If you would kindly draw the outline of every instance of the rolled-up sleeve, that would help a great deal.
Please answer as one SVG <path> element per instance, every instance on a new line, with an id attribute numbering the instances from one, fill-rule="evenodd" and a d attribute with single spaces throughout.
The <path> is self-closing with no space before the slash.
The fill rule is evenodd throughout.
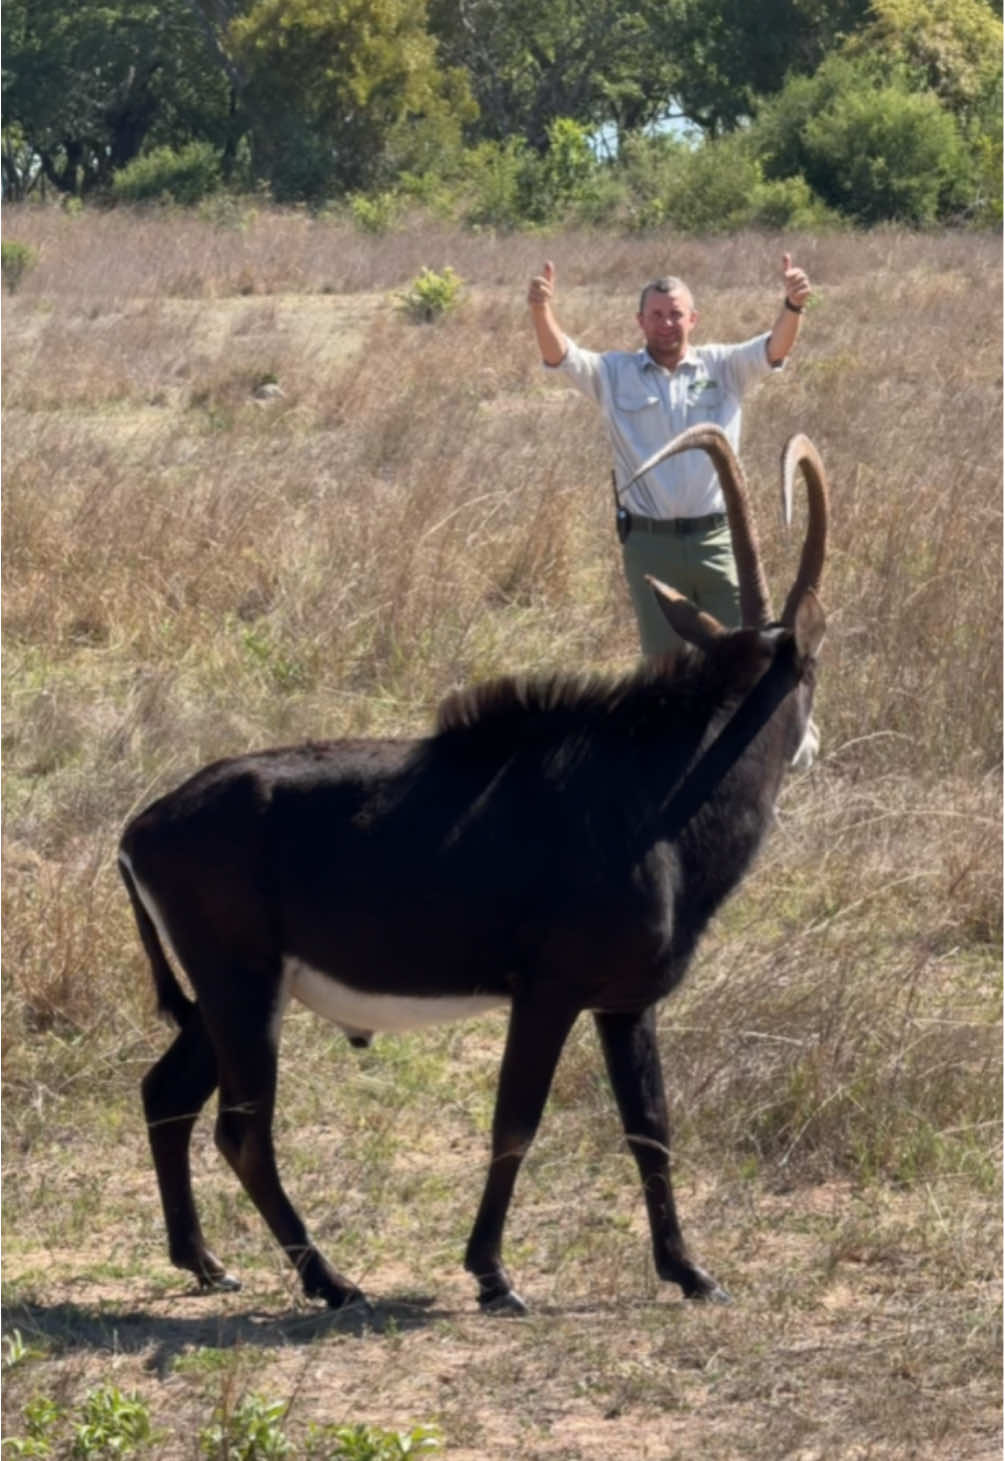
<path id="1" fill-rule="evenodd" d="M 575 387 L 600 404 L 604 404 L 608 394 L 608 382 L 604 355 L 578 346 L 575 341 L 566 336 L 567 351 L 561 362 L 553 366 L 544 362 L 546 370 L 563 372 Z"/>
<path id="2" fill-rule="evenodd" d="M 773 364 L 768 358 L 767 349 L 770 333 L 766 332 L 738 345 L 714 345 L 703 347 L 703 352 L 709 360 L 715 360 L 717 369 L 721 370 L 731 393 L 740 397 L 748 387 L 784 368 L 784 360 Z"/>

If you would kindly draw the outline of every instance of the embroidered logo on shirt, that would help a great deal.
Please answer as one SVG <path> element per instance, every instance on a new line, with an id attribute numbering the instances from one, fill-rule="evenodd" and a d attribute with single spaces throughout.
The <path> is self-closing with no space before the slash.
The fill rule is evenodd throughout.
<path id="1" fill-rule="evenodd" d="M 698 380 L 688 386 L 687 399 L 689 405 L 694 405 L 704 393 L 718 390 L 719 384 L 716 380 L 709 378 Z"/>

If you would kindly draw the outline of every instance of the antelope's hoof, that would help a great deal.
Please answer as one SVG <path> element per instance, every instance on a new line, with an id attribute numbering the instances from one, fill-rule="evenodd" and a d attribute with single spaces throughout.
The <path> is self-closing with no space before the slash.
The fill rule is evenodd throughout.
<path id="1" fill-rule="evenodd" d="M 732 1303 L 731 1296 L 709 1275 L 700 1270 L 696 1270 L 694 1284 L 685 1291 L 685 1298 L 692 1301 L 727 1305 Z"/>
<path id="2" fill-rule="evenodd" d="M 331 1290 L 324 1295 L 325 1301 L 329 1309 L 343 1313 L 358 1312 L 370 1317 L 374 1311 L 362 1291 L 352 1288 L 347 1290 Z"/>
<path id="3" fill-rule="evenodd" d="M 212 1274 L 200 1273 L 197 1277 L 200 1292 L 236 1292 L 241 1290 L 242 1285 L 240 1280 L 222 1270 L 218 1273 Z"/>
<path id="4" fill-rule="evenodd" d="M 511 1289 L 486 1296 L 479 1296 L 479 1304 L 482 1312 L 488 1315 L 506 1317 L 517 1317 L 526 1316 L 529 1312 L 528 1307 L 516 1291 Z"/>

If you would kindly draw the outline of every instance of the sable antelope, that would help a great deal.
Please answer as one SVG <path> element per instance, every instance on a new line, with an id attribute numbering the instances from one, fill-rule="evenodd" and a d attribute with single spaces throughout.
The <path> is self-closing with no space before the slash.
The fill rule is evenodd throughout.
<path id="1" fill-rule="evenodd" d="M 362 1296 L 317 1250 L 279 1181 L 271 1135 L 280 1025 L 288 1000 L 295 997 L 365 1044 L 373 1031 L 397 1030 L 509 1006 L 509 1025 L 499 1078 L 488 1176 L 465 1256 L 484 1310 L 524 1312 L 501 1258 L 502 1230 L 520 1164 L 535 1134 L 563 1043 L 581 1011 L 593 1014 L 627 1139 L 641 1174 L 657 1272 L 693 1299 L 725 1300 L 723 1289 L 689 1257 L 676 1216 L 668 1164 L 668 1122 L 653 1007 L 682 978 L 708 919 L 744 875 L 772 819 L 778 788 L 808 723 L 824 619 L 816 594 L 824 559 L 828 495 L 822 461 L 805 435 L 791 438 L 782 458 L 783 499 L 790 505 L 797 469 L 806 483 L 809 512 L 799 567 L 779 621 L 773 620 L 742 472 L 719 428 L 696 426 L 667 445 L 662 454 L 700 448 L 711 454 L 722 482 L 740 577 L 743 627 L 729 631 L 661 583 L 652 586 L 685 648 L 612 683 L 572 678 L 504 679 L 447 697 L 432 735 L 414 740 L 348 740 L 261 751 L 212 764 L 131 820 L 121 840 L 120 863 L 163 1011 L 181 1027 L 173 1043 L 142 1081 L 142 1093 L 173 1262 L 211 1290 L 239 1287 L 204 1242 L 192 1194 L 188 1144 L 199 1110 L 219 1086 L 216 1142 L 298 1272 L 305 1292 L 337 1308 Z M 185 995 L 164 951 L 188 977 L 195 999 Z"/>

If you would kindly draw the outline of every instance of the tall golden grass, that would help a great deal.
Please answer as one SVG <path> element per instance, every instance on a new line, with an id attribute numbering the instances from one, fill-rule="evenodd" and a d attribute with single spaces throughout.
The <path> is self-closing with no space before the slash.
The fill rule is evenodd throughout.
<path id="1" fill-rule="evenodd" d="M 425 220 L 378 239 L 302 213 L 251 212 L 228 219 L 7 208 L 4 231 L 38 250 L 38 264 L 4 305 L 4 1116 L 14 1152 L 7 1173 L 8 1231 L 38 1223 L 41 1170 L 65 1239 L 74 1207 L 49 1146 L 54 1130 L 114 1178 L 116 1156 L 101 1141 L 137 1130 L 136 1080 L 164 1042 L 113 859 L 128 814 L 210 758 L 270 743 L 353 734 L 422 734 L 449 687 L 502 672 L 627 670 L 637 647 L 610 521 L 607 451 L 597 413 L 538 365 L 525 306 L 526 282 L 547 255 L 556 261 L 559 317 L 574 336 L 592 347 L 632 346 L 639 283 L 668 270 L 687 278 L 698 300 L 700 338 L 739 338 L 770 326 L 779 302 L 782 247 L 807 269 L 818 291 L 791 364 L 749 400 L 743 448 L 776 601 L 790 584 L 797 545 L 777 525 L 778 452 L 790 432 L 805 430 L 821 449 L 832 484 L 833 526 L 824 590 L 829 621 L 816 708 L 824 742 L 816 768 L 786 782 L 770 844 L 752 877 L 716 923 L 685 986 L 661 1015 L 682 1160 L 778 1187 L 834 1177 L 883 1186 L 944 1180 L 959 1197 L 971 1273 L 997 1262 L 992 1211 L 999 1176 L 1001 847 L 1001 250 L 996 236 L 886 232 L 794 237 L 476 236 Z M 588 1034 L 577 1030 L 555 1085 L 559 1144 L 589 1151 L 601 1093 Z M 411 324 L 394 303 L 420 268 L 452 266 L 466 282 L 460 308 L 434 325 Z M 315 1089 L 290 1074 L 288 1124 L 315 1122 Z M 330 1037 L 294 1023 L 300 1072 L 312 1072 Z M 152 1173 L 142 1187 L 156 1223 Z"/>
<path id="2" fill-rule="evenodd" d="M 574 235 L 543 239 L 479 237 L 428 225 L 375 240 L 299 214 L 261 214 L 239 230 L 173 215 L 86 215 L 12 209 L 6 227 L 38 250 L 39 267 L 6 303 L 4 411 L 5 835 L 9 988 L 78 1022 L 93 1018 L 95 997 L 118 1001 L 116 969 L 133 961 L 112 868 L 116 831 L 136 805 L 211 757 L 281 740 L 368 732 L 421 733 L 448 687 L 498 672 L 629 667 L 636 643 L 610 532 L 606 450 L 596 413 L 539 368 L 527 322 L 524 285 L 546 250 L 557 262 L 560 315 L 570 332 L 593 346 L 632 344 L 637 282 L 671 266 L 692 281 L 705 338 L 742 337 L 773 319 L 782 240 L 752 235 L 704 242 Z M 767 908 L 788 883 L 786 924 L 799 948 L 835 912 L 851 957 L 863 928 L 897 946 L 897 930 L 939 950 L 993 946 L 999 926 L 998 777 L 1001 744 L 1000 255 L 993 237 L 884 233 L 784 240 L 818 286 L 796 357 L 750 400 L 744 445 L 776 597 L 785 593 L 796 550 L 776 525 L 777 452 L 791 430 L 806 430 L 821 447 L 833 485 L 833 532 L 825 588 L 830 623 L 817 706 L 825 740 L 819 769 L 786 788 L 780 833 L 744 910 L 757 932 L 777 921 Z M 417 327 L 394 308 L 394 296 L 421 264 L 456 267 L 468 286 L 461 309 L 435 326 Z M 262 381 L 279 383 L 282 397 L 255 398 Z M 40 942 L 37 902 L 52 897 Z"/>

